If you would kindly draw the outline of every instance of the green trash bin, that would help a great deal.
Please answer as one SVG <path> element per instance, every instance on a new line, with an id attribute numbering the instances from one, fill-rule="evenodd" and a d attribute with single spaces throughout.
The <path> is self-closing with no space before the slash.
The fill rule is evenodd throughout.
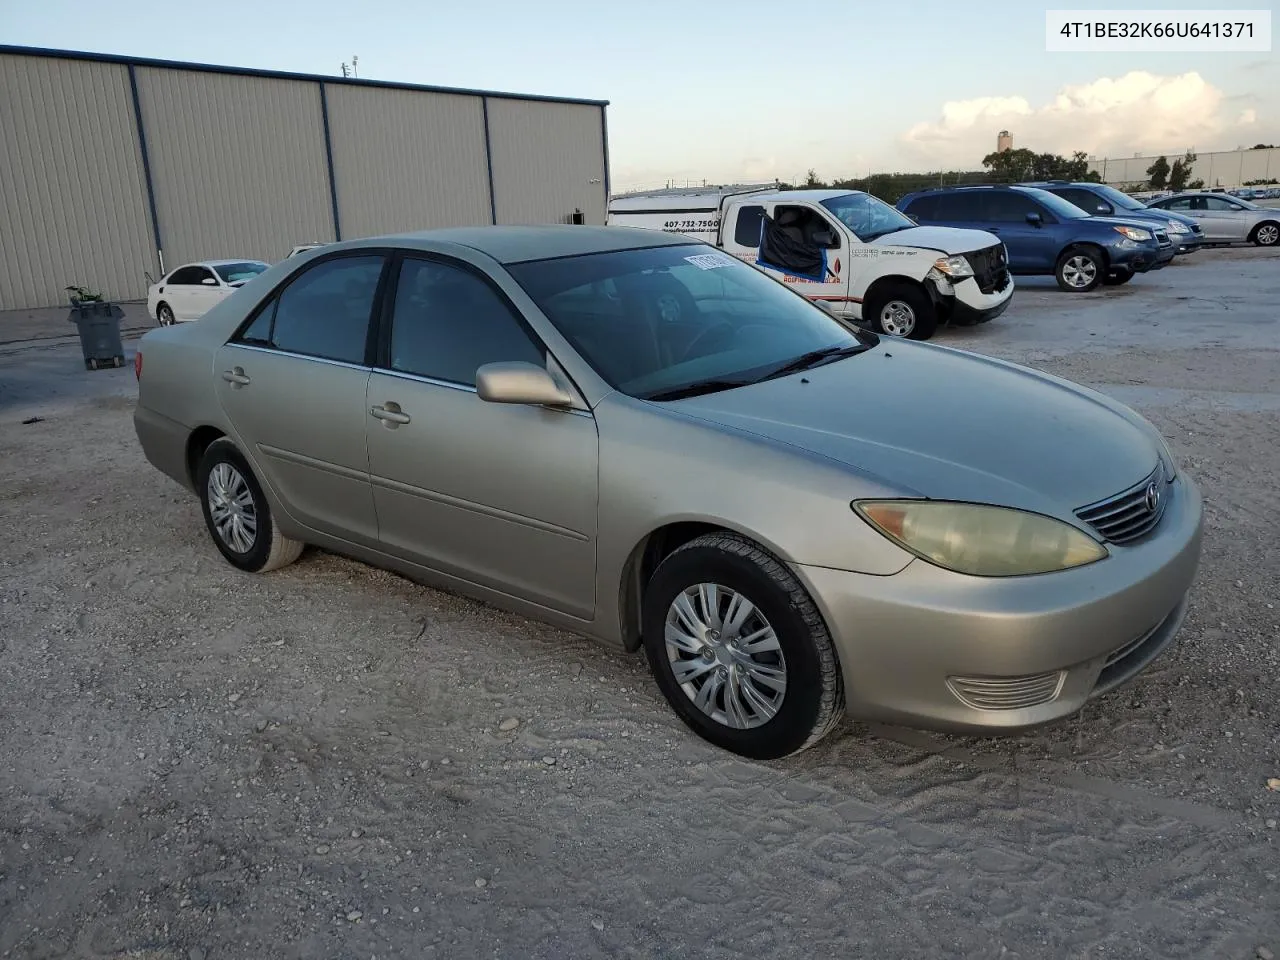
<path id="1" fill-rule="evenodd" d="M 119 326 L 125 312 L 116 304 L 96 301 L 73 301 L 69 320 L 77 325 L 85 365 L 87 369 L 94 370 L 106 367 L 123 367 L 125 362 L 123 345 Z"/>

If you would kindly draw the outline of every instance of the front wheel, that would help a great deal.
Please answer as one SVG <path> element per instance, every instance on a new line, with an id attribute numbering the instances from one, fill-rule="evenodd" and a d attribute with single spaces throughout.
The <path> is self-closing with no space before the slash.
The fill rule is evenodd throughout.
<path id="1" fill-rule="evenodd" d="M 1088 292 L 1096 288 L 1106 275 L 1106 267 L 1101 251 L 1086 248 L 1073 248 L 1064 252 L 1058 261 L 1055 270 L 1055 277 L 1060 288 L 1070 292 Z"/>
<path id="2" fill-rule="evenodd" d="M 863 304 L 863 318 L 876 332 L 889 336 L 917 340 L 926 340 L 932 337 L 938 324 L 936 311 L 928 296 L 919 287 L 905 282 L 891 282 L 878 287 Z"/>
<path id="3" fill-rule="evenodd" d="M 659 687 L 678 716 L 701 737 L 734 753 L 757 759 L 777 759 L 807 749 L 833 729 L 844 713 L 843 685 L 834 645 L 816 605 L 786 567 L 751 541 L 734 534 L 718 533 L 699 537 L 670 554 L 660 565 L 645 590 L 642 606 L 643 640 L 647 658 Z"/>
<path id="4" fill-rule="evenodd" d="M 1253 233 L 1252 240 L 1255 245 L 1263 247 L 1275 246 L 1280 240 L 1280 224 L 1270 221 L 1265 221 L 1257 226 Z"/>
<path id="5" fill-rule="evenodd" d="M 248 463 L 232 441 L 222 437 L 210 444 L 200 461 L 196 479 L 206 525 L 218 549 L 231 564 L 247 572 L 264 572 L 285 566 L 298 558 L 303 548 L 303 543 L 284 536 L 277 526 L 268 502 Z"/>
<path id="6" fill-rule="evenodd" d="M 1108 274 L 1103 283 L 1110 286 L 1117 286 L 1125 284 L 1135 276 L 1134 272 L 1130 270 L 1117 270 Z"/>
<path id="7" fill-rule="evenodd" d="M 163 303 L 159 305 L 157 312 L 157 320 L 162 327 L 175 324 L 175 317 L 171 308 L 166 304 Z"/>

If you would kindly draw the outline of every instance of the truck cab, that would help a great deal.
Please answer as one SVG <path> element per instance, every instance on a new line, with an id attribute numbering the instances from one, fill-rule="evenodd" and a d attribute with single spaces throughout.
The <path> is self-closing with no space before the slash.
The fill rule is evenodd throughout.
<path id="1" fill-rule="evenodd" d="M 1006 309 L 1014 292 L 1005 250 L 998 238 L 984 231 L 920 226 L 887 204 L 864 192 L 843 190 L 724 189 L 712 192 L 674 191 L 614 198 L 608 223 L 679 232 L 715 246 L 777 278 L 846 321 L 867 326 L 883 334 L 922 340 L 931 337 L 939 325 L 977 323 L 996 317 Z"/>

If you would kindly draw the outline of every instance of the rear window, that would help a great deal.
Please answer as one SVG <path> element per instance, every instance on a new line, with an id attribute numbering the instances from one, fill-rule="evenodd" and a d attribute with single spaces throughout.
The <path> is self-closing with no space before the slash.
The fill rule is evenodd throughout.
<path id="1" fill-rule="evenodd" d="M 756 248 L 760 246 L 761 224 L 765 209 L 760 205 L 744 206 L 739 212 L 735 227 L 734 240 L 737 245 L 750 248 Z"/>

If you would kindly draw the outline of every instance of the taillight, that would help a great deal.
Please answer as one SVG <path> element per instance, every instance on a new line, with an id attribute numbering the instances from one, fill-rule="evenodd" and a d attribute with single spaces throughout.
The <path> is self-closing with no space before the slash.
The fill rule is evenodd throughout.
<path id="1" fill-rule="evenodd" d="M 140 380 L 143 363 L 143 357 L 140 349 L 135 354 L 134 367 L 135 375 L 135 379 Z"/>

